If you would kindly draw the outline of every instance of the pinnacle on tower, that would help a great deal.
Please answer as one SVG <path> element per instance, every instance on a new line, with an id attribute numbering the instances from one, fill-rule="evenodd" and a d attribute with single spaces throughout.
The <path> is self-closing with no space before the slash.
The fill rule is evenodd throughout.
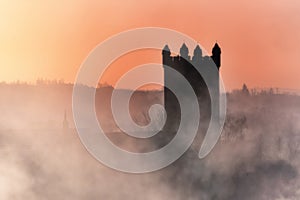
<path id="1" fill-rule="evenodd" d="M 194 50 L 193 56 L 192 61 L 193 59 L 193 62 L 197 63 L 201 61 L 202 57 L 202 51 L 199 45 L 197 45 Z"/>
<path id="2" fill-rule="evenodd" d="M 163 49 L 162 52 L 163 55 L 167 55 L 170 56 L 171 54 L 170 50 L 167 44 L 166 44 Z"/>
<path id="3" fill-rule="evenodd" d="M 180 49 L 180 56 L 186 59 L 188 58 L 189 51 L 188 48 L 184 42 Z"/>
<path id="4" fill-rule="evenodd" d="M 218 44 L 219 43 L 215 43 L 215 44 L 212 50 L 212 54 L 211 58 L 212 58 L 215 64 L 218 68 L 219 69 L 221 65 L 221 49 Z"/>
<path id="5" fill-rule="evenodd" d="M 212 54 L 221 54 L 221 49 L 218 44 L 217 42 L 216 42 L 212 50 Z"/>

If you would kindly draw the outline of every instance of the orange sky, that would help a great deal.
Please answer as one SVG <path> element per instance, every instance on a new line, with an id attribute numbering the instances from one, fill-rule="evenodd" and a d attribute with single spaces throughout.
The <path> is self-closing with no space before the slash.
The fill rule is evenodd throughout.
<path id="1" fill-rule="evenodd" d="M 251 87 L 274 87 L 300 89 L 300 11 L 300 0 L 253 0 L 249 1 L 235 0 L 228 1 L 220 0 L 197 0 L 173 1 L 159 0 L 155 1 L 143 0 L 135 0 L 117 1 L 113 0 L 101 1 L 72 0 L 56 1 L 19 1 L 0 1 L 0 36 L 0 80 L 9 82 L 17 80 L 33 82 L 38 78 L 58 79 L 62 78 L 68 82 L 74 82 L 77 70 L 84 59 L 97 44 L 112 35 L 128 29 L 147 26 L 156 26 L 174 29 L 189 35 L 196 40 L 209 52 L 216 39 L 222 48 L 222 62 L 221 71 L 226 89 L 240 88 L 244 81 Z M 117 65 L 113 66 L 110 75 L 105 76 L 108 82 L 114 82 L 113 75 L 120 74 L 131 65 L 141 64 L 145 61 L 160 60 L 160 52 L 145 52 L 149 55 L 136 61 L 136 56 L 128 55 L 125 62 L 116 61 Z"/>

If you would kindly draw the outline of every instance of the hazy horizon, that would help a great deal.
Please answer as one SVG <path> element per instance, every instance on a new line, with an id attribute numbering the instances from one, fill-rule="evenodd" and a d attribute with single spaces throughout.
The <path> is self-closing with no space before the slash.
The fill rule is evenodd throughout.
<path id="1" fill-rule="evenodd" d="M 124 3 L 116 1 L 77 1 L 55 2 L 51 1 L 35 2 L 19 2 L 11 1 L 1 2 L 0 23 L 3 27 L 0 36 L 1 45 L 0 50 L 0 81 L 10 82 L 16 80 L 34 82 L 38 77 L 51 79 L 62 78 L 68 82 L 74 82 L 80 65 L 94 47 L 109 37 L 125 30 L 142 27 L 160 27 L 172 29 L 186 34 L 198 41 L 209 53 L 217 40 L 222 50 L 221 72 L 226 88 L 230 89 L 239 88 L 244 82 L 251 87 L 273 87 L 299 89 L 300 62 L 298 56 L 300 41 L 299 9 L 300 3 L 294 0 L 283 1 L 279 0 L 271 1 L 249 1 L 245 2 L 236 0 L 228 2 L 220 0 L 214 1 L 196 1 L 192 0 L 184 1 L 144 1 L 131 0 Z M 103 79 L 113 85 L 117 78 L 129 69 L 142 63 L 152 62 L 161 63 L 161 52 L 147 50 L 129 53 L 113 62 Z M 180 46 L 170 46 L 171 51 L 178 51 Z M 190 46 L 190 55 L 195 47 Z"/>

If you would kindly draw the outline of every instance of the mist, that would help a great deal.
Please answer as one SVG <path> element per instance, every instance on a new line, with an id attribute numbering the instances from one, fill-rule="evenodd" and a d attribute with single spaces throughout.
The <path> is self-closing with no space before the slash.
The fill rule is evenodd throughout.
<path id="1" fill-rule="evenodd" d="M 0 110 L 2 114 L 0 118 L 0 199 L 35 199 L 84 199 L 88 200 L 101 199 L 159 199 L 225 200 L 229 199 L 242 200 L 265 200 L 269 199 L 280 200 L 295 200 L 300 198 L 300 181 L 299 177 L 300 161 L 299 155 L 300 147 L 300 97 L 296 95 L 271 92 L 254 92 L 246 93 L 241 90 L 233 92 L 227 94 L 227 114 L 224 128 L 220 139 L 211 153 L 205 158 L 201 160 L 197 156 L 200 148 L 197 140 L 183 156 L 171 165 L 159 171 L 143 174 L 128 174 L 111 169 L 102 164 L 92 157 L 81 143 L 75 128 L 72 116 L 72 84 L 57 83 L 32 85 L 18 84 L 0 84 Z M 109 105 L 112 87 L 98 88 L 95 99 L 98 119 L 105 131 L 107 136 L 117 145 L 127 150 L 141 152 L 152 150 L 162 146 L 167 142 L 159 136 L 151 140 L 134 139 L 121 132 L 113 121 Z M 142 126 L 149 123 L 148 109 L 153 103 L 163 104 L 163 91 L 136 91 L 132 97 L 130 104 L 130 112 L 134 121 Z M 64 112 L 69 122 L 69 128 L 63 128 Z"/>

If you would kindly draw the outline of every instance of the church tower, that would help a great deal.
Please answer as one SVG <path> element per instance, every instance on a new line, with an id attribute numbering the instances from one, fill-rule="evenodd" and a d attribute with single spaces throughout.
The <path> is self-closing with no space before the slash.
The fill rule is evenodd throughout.
<path id="1" fill-rule="evenodd" d="M 68 130 L 69 128 L 69 124 L 67 118 L 66 110 L 65 109 L 64 115 L 63 126 L 63 130 Z"/>
<path id="2" fill-rule="evenodd" d="M 219 98 L 219 69 L 221 65 L 221 49 L 216 42 L 213 48 L 211 57 L 204 55 L 199 45 L 196 46 L 193 52 L 192 59 L 189 53 L 189 49 L 184 42 L 181 47 L 178 55 L 172 56 L 169 46 L 166 44 L 162 51 L 162 60 L 164 71 L 164 84 L 170 86 L 170 85 L 175 87 L 180 88 L 180 87 L 172 75 L 168 69 L 167 71 L 167 66 L 175 70 L 179 73 L 189 82 L 193 89 L 198 99 L 199 104 L 199 108 L 201 112 L 200 120 L 207 121 L 212 116 L 211 109 L 211 103 L 214 103 L 217 111 L 213 114 L 219 116 L 219 104 L 218 106 Z M 175 95 L 168 88 L 164 87 L 164 104 L 167 115 L 166 123 L 164 129 L 168 132 L 176 132 L 179 126 L 181 119 L 181 112 L 179 103 Z M 211 79 L 211 94 L 209 93 L 209 89 L 206 84 L 203 78 L 197 69 L 198 68 L 217 68 L 217 70 L 210 70 L 209 78 Z M 218 101 L 211 102 L 211 95 L 216 99 L 217 97 Z M 209 125 L 206 123 L 202 123 L 204 128 Z"/>

